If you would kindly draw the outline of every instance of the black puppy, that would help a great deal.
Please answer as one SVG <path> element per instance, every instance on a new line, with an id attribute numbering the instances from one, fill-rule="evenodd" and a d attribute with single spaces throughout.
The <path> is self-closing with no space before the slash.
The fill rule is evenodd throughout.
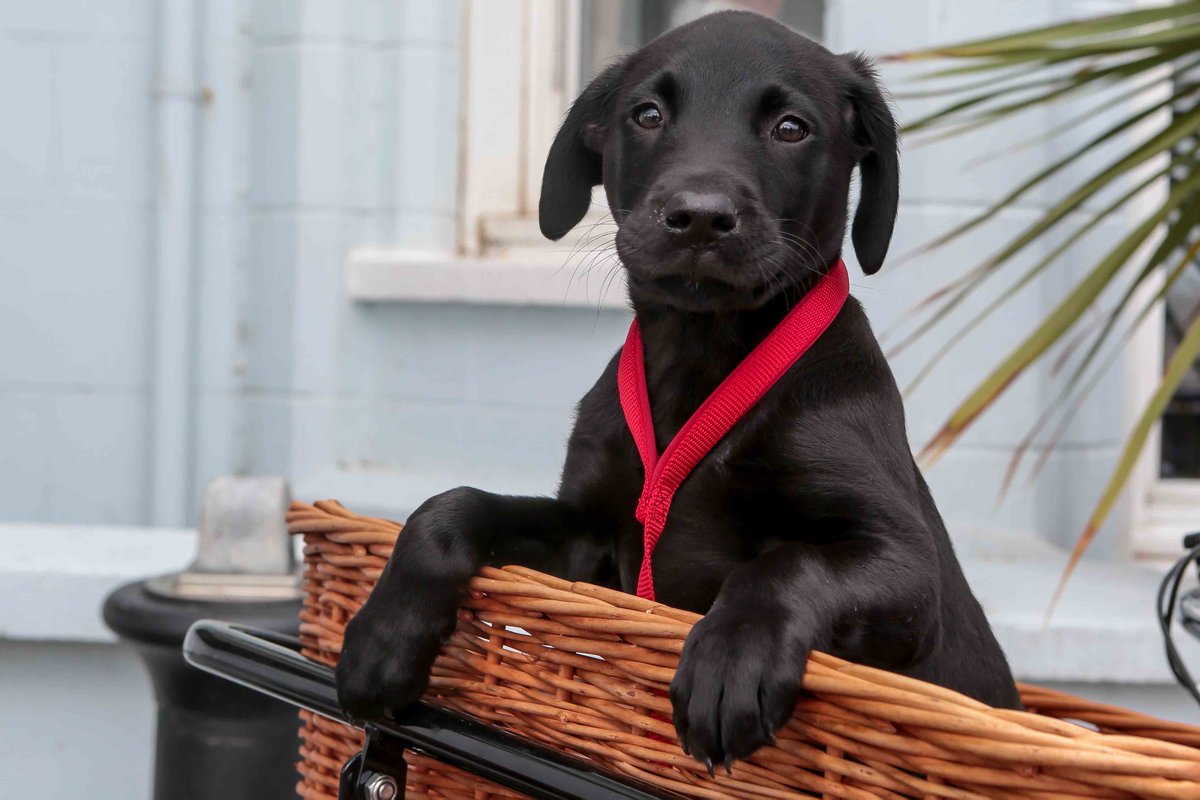
<path id="1" fill-rule="evenodd" d="M 689 635 L 671 691 L 675 724 L 686 749 L 710 765 L 745 757 L 772 738 L 797 701 L 807 653 L 814 648 L 951 687 L 997 706 L 1019 704 L 1007 663 L 958 565 L 946 531 L 909 449 L 900 394 L 860 306 L 851 298 L 822 337 L 698 465 L 677 492 L 652 565 L 658 601 L 707 614 Z M 763 16 L 734 12 L 712 15 L 668 33 L 599 75 L 575 102 L 548 155 L 540 205 L 541 229 L 552 240 L 565 235 L 586 213 L 592 185 L 603 182 L 618 229 L 617 244 L 642 332 L 648 390 L 660 453 L 701 403 L 842 253 L 851 172 L 858 166 L 862 190 L 851 237 L 863 271 L 872 275 L 885 260 L 897 207 L 898 175 L 896 126 L 866 57 L 832 53 Z M 356 717 L 370 717 L 414 702 L 426 687 L 431 661 L 453 629 L 461 591 L 481 565 L 523 564 L 555 575 L 634 591 L 643 551 L 643 529 L 634 516 L 645 473 L 619 406 L 616 357 L 580 403 L 557 498 L 507 497 L 461 487 L 428 500 L 412 516 L 376 588 L 348 627 L 338 677 L 340 701 Z"/>

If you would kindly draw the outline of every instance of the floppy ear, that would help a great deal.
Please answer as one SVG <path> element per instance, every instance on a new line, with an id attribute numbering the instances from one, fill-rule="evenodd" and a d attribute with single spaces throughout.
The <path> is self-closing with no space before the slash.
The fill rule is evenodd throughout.
<path id="1" fill-rule="evenodd" d="M 544 236 L 553 240 L 560 239 L 582 219 L 590 204 L 592 187 L 602 182 L 602 152 L 615 96 L 624 72 L 624 60 L 607 67 L 589 84 L 573 103 L 549 151 L 544 169 L 539 205 L 539 225 Z"/>
<path id="2" fill-rule="evenodd" d="M 860 197 L 852 228 L 852 241 L 863 272 L 870 275 L 878 271 L 886 256 L 893 230 L 897 210 L 899 189 L 898 138 L 895 120 L 878 82 L 873 62 L 864 54 L 850 53 L 842 56 L 852 70 L 848 96 L 852 118 L 851 133 L 856 147 L 860 177 Z"/>

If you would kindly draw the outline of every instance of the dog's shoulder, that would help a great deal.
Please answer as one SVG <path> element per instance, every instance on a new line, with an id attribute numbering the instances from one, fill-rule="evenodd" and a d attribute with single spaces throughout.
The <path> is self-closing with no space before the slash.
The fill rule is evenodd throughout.
<path id="1" fill-rule="evenodd" d="M 617 379 L 621 351 L 619 348 L 611 358 L 595 383 L 582 397 L 576 407 L 576 415 L 573 438 L 577 435 L 598 438 L 621 437 L 625 429 L 625 423 L 620 404 Z"/>
<path id="2" fill-rule="evenodd" d="M 802 402 L 809 411 L 825 408 L 833 410 L 844 408 L 849 401 L 897 409 L 902 413 L 901 395 L 886 358 L 872 329 L 862 306 L 855 298 L 849 297 L 831 325 L 804 356 L 796 362 L 783 379 L 787 395 L 797 401 Z"/>
<path id="3" fill-rule="evenodd" d="M 860 304 L 850 297 L 830 328 L 786 374 L 760 407 L 755 426 L 775 442 L 774 451 L 790 460 L 821 463 L 823 469 L 836 474 L 836 463 L 860 471 L 872 465 L 870 471 L 891 465 L 886 471 L 905 476 L 911 471 L 911 452 L 908 441 L 902 397 L 887 361 Z"/>

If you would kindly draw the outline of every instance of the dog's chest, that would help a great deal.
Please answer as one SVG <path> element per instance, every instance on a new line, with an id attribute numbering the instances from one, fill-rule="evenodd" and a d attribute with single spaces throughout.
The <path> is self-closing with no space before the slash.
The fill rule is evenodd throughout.
<path id="1" fill-rule="evenodd" d="M 764 520 L 786 514 L 784 501 L 761 469 L 738 458 L 738 449 L 721 443 L 685 479 L 674 496 L 663 532 L 654 550 L 652 560 L 656 600 L 701 613 L 708 609 L 730 571 L 753 559 L 777 541 L 770 532 L 774 525 L 764 525 Z M 623 524 L 617 547 L 622 587 L 627 591 L 635 592 L 644 550 L 644 527 L 630 514 Z"/>

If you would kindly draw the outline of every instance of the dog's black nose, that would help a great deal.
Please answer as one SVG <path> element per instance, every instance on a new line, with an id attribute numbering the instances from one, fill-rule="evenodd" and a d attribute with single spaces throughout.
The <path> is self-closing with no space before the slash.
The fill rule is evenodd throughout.
<path id="1" fill-rule="evenodd" d="M 737 212 L 732 200 L 726 194 L 682 191 L 672 196 L 665 205 L 663 220 L 668 231 L 676 237 L 681 244 L 694 245 L 710 244 L 732 232 L 737 227 Z"/>

